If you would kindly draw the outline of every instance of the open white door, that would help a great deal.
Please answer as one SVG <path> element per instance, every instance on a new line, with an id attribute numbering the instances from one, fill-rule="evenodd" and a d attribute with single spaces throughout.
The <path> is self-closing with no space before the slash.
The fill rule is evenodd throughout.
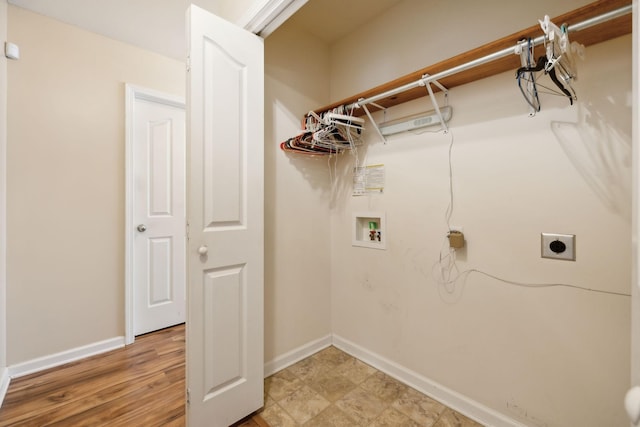
<path id="1" fill-rule="evenodd" d="M 190 427 L 211 426 L 228 426 L 263 406 L 263 124 L 264 72 L 262 39 L 193 5 L 188 10 L 189 61 L 187 114 L 188 172 L 187 192 L 189 233 L 188 252 L 187 385 L 190 394 L 186 421 Z"/>

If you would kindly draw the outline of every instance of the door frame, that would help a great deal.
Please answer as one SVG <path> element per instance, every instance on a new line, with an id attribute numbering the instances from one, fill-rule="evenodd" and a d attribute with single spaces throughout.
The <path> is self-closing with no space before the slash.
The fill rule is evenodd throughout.
<path id="1" fill-rule="evenodd" d="M 640 138 L 640 85 L 638 81 L 640 74 L 640 15 L 639 17 L 640 0 L 633 0 L 632 63 L 632 180 L 632 255 L 631 326 L 631 363 L 630 382 L 631 386 L 640 386 L 640 246 L 640 149 L 638 145 Z"/>
<path id="2" fill-rule="evenodd" d="M 251 32 L 264 38 L 268 36 L 287 20 L 309 1 L 307 0 L 263 0 L 259 3 L 256 3 L 254 7 L 247 10 L 245 14 L 239 18 L 236 24 Z"/>
<path id="3" fill-rule="evenodd" d="M 2 57 L 0 61 L 0 407 L 9 386 L 10 379 L 7 361 L 7 267 L 6 259 L 7 247 L 6 231 L 7 231 L 6 203 L 7 185 L 7 141 L 8 111 L 7 107 L 8 69 L 8 59 Z M 8 18 L 8 3 L 4 0 L 0 0 L 0 39 L 8 40 L 7 34 Z"/>
<path id="4" fill-rule="evenodd" d="M 134 145 L 135 104 L 136 100 L 144 100 L 179 108 L 186 110 L 185 98 L 130 84 L 125 84 L 125 281 L 125 345 L 131 344 L 135 341 L 134 326 L 134 287 L 135 283 L 134 276 L 134 198 L 135 194 Z"/>

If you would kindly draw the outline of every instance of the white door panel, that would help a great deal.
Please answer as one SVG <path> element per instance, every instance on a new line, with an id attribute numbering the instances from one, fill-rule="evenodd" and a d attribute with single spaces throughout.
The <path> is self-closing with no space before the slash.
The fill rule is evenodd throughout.
<path id="1" fill-rule="evenodd" d="M 263 406 L 263 108 L 263 86 L 264 76 L 262 39 L 192 5 L 188 14 L 190 33 L 190 70 L 188 74 L 188 220 L 189 226 L 188 265 L 187 380 L 190 396 L 187 418 L 189 426 L 228 426 Z"/>
<path id="2" fill-rule="evenodd" d="M 171 102 L 165 103 L 160 99 L 142 96 L 135 98 L 133 116 L 133 130 L 134 206 L 133 223 L 135 227 L 133 243 L 134 295 L 134 334 L 138 335 L 184 322 L 186 309 L 186 286 L 185 179 L 185 140 L 186 136 L 184 108 Z"/>

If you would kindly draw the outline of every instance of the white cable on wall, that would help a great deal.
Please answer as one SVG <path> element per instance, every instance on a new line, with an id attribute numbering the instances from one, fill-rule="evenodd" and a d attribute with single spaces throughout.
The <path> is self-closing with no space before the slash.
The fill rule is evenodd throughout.
<path id="1" fill-rule="evenodd" d="M 447 236 L 445 238 L 439 254 L 439 259 L 434 264 L 432 268 L 432 276 L 438 285 L 442 286 L 447 293 L 452 294 L 455 292 L 456 286 L 461 279 L 465 285 L 467 279 L 470 274 L 475 273 L 485 276 L 505 284 L 528 288 L 540 288 L 563 287 L 604 294 L 630 297 L 631 295 L 627 293 L 594 289 L 576 285 L 561 283 L 529 283 L 510 280 L 497 276 L 475 268 L 467 269 L 460 272 L 456 263 L 456 249 L 449 247 Z M 445 213 L 445 219 L 448 232 L 452 231 L 451 230 L 450 222 L 454 209 L 453 171 L 452 158 L 452 150 L 454 141 L 453 132 L 449 128 L 450 139 L 448 151 L 449 179 L 449 203 Z"/>

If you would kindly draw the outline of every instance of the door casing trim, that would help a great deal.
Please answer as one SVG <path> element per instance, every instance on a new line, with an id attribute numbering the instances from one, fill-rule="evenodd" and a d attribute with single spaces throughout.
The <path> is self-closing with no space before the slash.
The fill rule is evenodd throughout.
<path id="1" fill-rule="evenodd" d="M 265 38 L 281 25 L 303 6 L 307 3 L 308 0 L 264 0 L 250 9 L 238 20 L 237 25 L 253 33 Z"/>

